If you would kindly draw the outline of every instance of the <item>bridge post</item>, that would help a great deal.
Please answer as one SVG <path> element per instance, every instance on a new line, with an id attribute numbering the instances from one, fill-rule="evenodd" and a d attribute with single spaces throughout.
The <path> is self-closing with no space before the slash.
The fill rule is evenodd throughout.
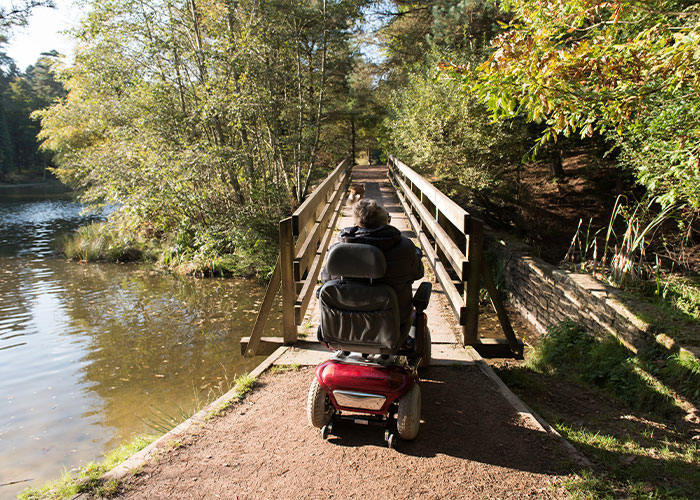
<path id="1" fill-rule="evenodd" d="M 281 286 L 282 294 L 282 324 L 284 344 L 291 344 L 297 341 L 297 330 L 295 318 L 296 286 L 294 279 L 293 269 L 294 251 L 294 242 L 292 216 L 282 220 L 279 225 L 280 255 Z"/>
<path id="2" fill-rule="evenodd" d="M 469 264 L 466 287 L 466 321 L 463 329 L 464 337 L 464 344 L 469 345 L 476 346 L 478 342 L 478 329 L 479 299 L 481 271 L 483 255 L 483 223 L 476 219 L 470 217 L 469 222 L 468 245 L 468 250 L 467 259 Z"/>

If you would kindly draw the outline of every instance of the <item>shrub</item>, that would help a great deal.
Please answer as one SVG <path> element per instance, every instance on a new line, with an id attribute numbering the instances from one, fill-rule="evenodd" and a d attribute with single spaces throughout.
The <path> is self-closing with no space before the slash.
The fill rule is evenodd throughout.
<path id="1" fill-rule="evenodd" d="M 388 125 L 389 144 L 388 149 L 410 165 L 419 169 L 429 170 L 440 178 L 455 181 L 467 190 L 472 199 L 485 199 L 495 195 L 502 196 L 513 187 L 505 179 L 513 163 L 521 160 L 526 142 L 524 128 L 518 123 L 492 123 L 485 107 L 474 98 L 464 92 L 461 82 L 446 76 L 435 78 L 429 70 L 412 73 L 406 86 L 393 94 L 391 116 Z M 428 64 L 428 68 L 437 66 Z"/>

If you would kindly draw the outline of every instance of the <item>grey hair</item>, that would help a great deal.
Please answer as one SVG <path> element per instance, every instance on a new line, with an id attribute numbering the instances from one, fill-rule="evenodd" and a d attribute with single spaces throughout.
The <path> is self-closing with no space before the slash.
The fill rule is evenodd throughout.
<path id="1" fill-rule="evenodd" d="M 354 225 L 366 228 L 373 229 L 381 226 L 387 224 L 389 220 L 387 211 L 373 199 L 364 198 L 355 203 L 353 210 Z"/>

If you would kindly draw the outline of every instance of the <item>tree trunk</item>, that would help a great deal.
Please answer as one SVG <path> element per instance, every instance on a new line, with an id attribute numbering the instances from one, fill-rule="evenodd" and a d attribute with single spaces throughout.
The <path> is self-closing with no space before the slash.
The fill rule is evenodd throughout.
<path id="1" fill-rule="evenodd" d="M 353 112 L 351 115 L 351 147 L 352 161 L 352 165 L 356 165 L 356 137 L 355 116 Z"/>
<path id="2" fill-rule="evenodd" d="M 325 86 L 327 54 L 327 26 L 326 22 L 327 10 L 327 1 L 323 0 L 323 20 L 322 47 L 319 90 L 316 114 L 316 123 L 314 139 L 310 153 L 309 169 L 305 180 L 302 195 L 305 198 L 308 193 L 309 184 L 312 173 L 315 167 L 315 162 L 319 147 L 319 145 Z"/>
<path id="3" fill-rule="evenodd" d="M 562 165 L 562 155 L 563 153 L 561 149 L 554 149 L 550 161 L 550 168 L 552 176 L 555 179 L 562 178 L 566 176 L 565 172 Z"/>

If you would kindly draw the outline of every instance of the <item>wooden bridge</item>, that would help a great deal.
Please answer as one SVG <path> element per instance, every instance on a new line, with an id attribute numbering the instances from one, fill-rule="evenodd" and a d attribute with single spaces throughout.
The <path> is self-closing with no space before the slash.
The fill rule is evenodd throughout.
<path id="1" fill-rule="evenodd" d="M 484 225 L 438 191 L 425 179 L 393 157 L 388 166 L 352 166 L 346 158 L 291 217 L 280 222 L 280 255 L 251 337 L 241 344 L 247 354 L 270 354 L 249 375 L 263 380 L 258 389 L 240 406 L 218 418 L 210 418 L 239 398 L 236 387 L 103 477 L 104 482 L 128 477 L 127 497 L 146 498 L 167 491 L 172 497 L 213 496 L 269 497 L 290 498 L 299 496 L 357 498 L 424 496 L 471 498 L 515 496 L 533 498 L 566 498 L 564 491 L 551 493 L 560 480 L 555 467 L 564 452 L 586 467 L 585 459 L 508 389 L 481 355 L 522 356 L 522 344 L 516 340 L 483 258 Z M 350 181 L 365 183 L 366 197 L 375 199 L 391 213 L 391 223 L 422 246 L 427 263 L 426 278 L 435 280 L 433 294 L 427 313 L 432 340 L 431 365 L 438 365 L 422 376 L 421 434 L 418 439 L 402 444 L 403 451 L 369 445 L 382 441 L 376 436 L 367 438 L 368 429 L 341 428 L 330 442 L 320 439 L 316 428 L 306 424 L 307 386 L 314 376 L 312 367 L 332 354 L 315 341 L 319 315 L 315 291 L 326 252 L 339 228 L 353 225 L 344 195 Z M 479 335 L 478 303 L 482 282 L 497 310 L 506 339 L 489 339 Z M 265 322 L 282 291 L 284 338 L 263 337 Z M 271 365 L 302 365 L 300 370 L 285 370 L 264 374 Z M 172 442 L 185 442 L 185 446 L 172 447 Z M 330 474 L 333 481 L 318 482 Z"/>
<path id="2" fill-rule="evenodd" d="M 421 247 L 435 282 L 433 299 L 427 313 L 433 341 L 433 359 L 439 364 L 441 346 L 471 346 L 483 357 L 522 357 L 524 344 L 516 338 L 484 256 L 484 223 L 467 212 L 403 162 L 391 156 L 387 166 L 353 166 L 351 157 L 344 159 L 293 214 L 279 223 L 280 254 L 250 337 L 243 338 L 241 348 L 246 356 L 271 353 L 282 344 L 297 346 L 297 351 L 320 354 L 310 356 L 311 362 L 328 355 L 328 351 L 320 349 L 314 338 L 319 316 L 314 295 L 326 253 L 339 229 L 353 225 L 350 210 L 346 205 L 347 188 L 351 182 L 365 184 L 365 197 L 375 199 L 387 209 L 391 216 L 392 224 Z M 479 296 L 483 284 L 495 309 L 505 338 L 487 338 L 479 335 Z M 274 307 L 279 290 L 282 296 L 283 338 L 263 337 L 267 318 Z M 464 354 L 456 351 L 445 359 L 458 358 Z M 452 314 L 439 309 L 446 301 Z"/>

